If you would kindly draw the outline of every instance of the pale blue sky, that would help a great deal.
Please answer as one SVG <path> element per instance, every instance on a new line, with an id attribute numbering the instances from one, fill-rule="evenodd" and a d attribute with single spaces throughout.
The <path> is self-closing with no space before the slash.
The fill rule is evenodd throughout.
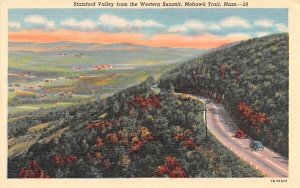
<path id="1" fill-rule="evenodd" d="M 10 31 L 15 31 L 27 29 L 35 29 L 52 30 L 63 29 L 87 31 L 93 31 L 97 30 L 111 33 L 118 32 L 141 32 L 149 36 L 160 33 L 174 33 L 184 35 L 197 35 L 207 33 L 223 36 L 236 33 L 248 35 L 252 37 L 275 33 L 287 32 L 288 20 L 288 9 L 196 9 L 117 9 L 113 8 L 111 9 L 9 9 L 9 23 Z"/>

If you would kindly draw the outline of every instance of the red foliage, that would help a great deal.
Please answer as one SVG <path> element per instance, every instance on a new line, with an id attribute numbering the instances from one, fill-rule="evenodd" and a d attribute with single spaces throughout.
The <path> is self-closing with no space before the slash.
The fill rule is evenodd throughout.
<path id="1" fill-rule="evenodd" d="M 130 152 L 138 152 L 144 145 L 146 143 L 149 141 L 153 140 L 154 138 L 152 134 L 149 130 L 149 129 L 145 127 L 141 127 L 136 131 L 138 132 L 131 132 L 129 137 L 128 139 L 126 138 L 125 146 L 127 146 L 128 147 Z M 125 138 L 121 139 L 124 140 L 124 139 Z"/>
<path id="2" fill-rule="evenodd" d="M 167 155 L 166 160 L 164 165 L 160 165 L 156 168 L 155 173 L 156 175 L 160 177 L 166 175 L 169 177 L 174 178 L 178 178 L 187 177 L 184 169 L 183 168 L 176 159 L 176 158 L 172 156 L 168 156 Z"/>
<path id="3" fill-rule="evenodd" d="M 194 140 L 188 139 L 186 140 L 185 141 L 185 146 L 188 148 L 192 149 L 196 148 L 196 144 L 192 141 Z"/>
<path id="4" fill-rule="evenodd" d="M 184 170 L 181 166 L 177 166 L 172 170 L 171 170 L 169 174 L 168 173 L 169 177 L 173 178 L 177 178 L 186 177 L 186 175 Z"/>
<path id="5" fill-rule="evenodd" d="M 140 106 L 140 107 L 144 109 L 150 107 L 156 108 L 160 108 L 161 106 L 159 98 L 156 96 L 152 96 L 148 98 L 145 98 L 141 96 L 135 96 L 134 102 Z"/>
<path id="6" fill-rule="evenodd" d="M 187 136 L 187 132 L 186 134 L 184 133 L 177 133 L 176 135 L 175 133 L 173 139 L 177 141 L 184 141 L 184 146 L 190 149 L 193 149 L 197 147 L 195 143 L 194 143 L 192 139 L 191 139 Z M 191 134 L 189 130 L 188 133 L 189 134 Z"/>
<path id="7" fill-rule="evenodd" d="M 160 165 L 156 168 L 155 173 L 158 177 L 159 176 L 163 176 L 163 175 L 168 173 L 168 170 L 166 166 L 164 165 Z"/>
<path id="8" fill-rule="evenodd" d="M 237 130 L 234 136 L 237 138 L 245 138 L 246 136 L 247 135 L 243 132 L 245 131 L 239 130 Z"/>
<path id="9" fill-rule="evenodd" d="M 38 162 L 39 161 L 34 160 L 32 161 L 31 161 L 29 165 L 26 167 L 21 169 L 19 173 L 19 178 L 49 178 L 49 177 L 44 169 L 43 171 Z"/>
<path id="10" fill-rule="evenodd" d="M 86 130 L 93 129 L 98 129 L 99 131 L 103 131 L 105 129 L 110 128 L 114 125 L 110 122 L 104 121 L 102 122 L 97 122 L 88 124 L 82 129 Z"/>
<path id="11" fill-rule="evenodd" d="M 55 166 L 60 166 L 58 167 L 65 165 L 66 162 L 64 161 L 66 160 L 62 159 L 64 158 L 58 155 L 57 155 L 53 157 L 53 162 Z"/>
<path id="12" fill-rule="evenodd" d="M 66 163 L 68 163 L 68 164 L 72 162 L 76 161 L 79 159 L 77 157 L 73 155 L 68 155 L 70 156 L 66 156 L 65 159 Z"/>
<path id="13" fill-rule="evenodd" d="M 252 125 L 257 126 L 262 125 L 267 123 L 267 118 L 265 113 L 260 113 L 255 111 L 250 107 L 247 104 L 243 103 L 239 103 L 238 105 L 239 115 L 244 119 L 247 121 L 249 121 Z"/>
<path id="14" fill-rule="evenodd" d="M 138 141 L 134 143 L 130 148 L 130 152 L 136 152 L 140 150 L 143 146 L 143 145 L 142 141 Z"/>
<path id="15" fill-rule="evenodd" d="M 53 162 L 56 167 L 60 167 L 65 165 L 68 164 L 69 164 L 78 160 L 79 159 L 75 156 L 73 155 L 70 155 L 63 157 L 59 155 L 55 155 L 53 158 Z"/>
<path id="16" fill-rule="evenodd" d="M 145 140 L 149 141 L 154 139 L 153 135 L 151 134 L 150 134 L 146 136 L 145 139 Z"/>
<path id="17" fill-rule="evenodd" d="M 167 156 L 166 159 L 166 163 L 165 163 L 168 168 L 168 169 L 172 169 L 177 166 L 179 165 L 179 164 L 176 159 L 176 158 L 171 156 Z"/>
<path id="18" fill-rule="evenodd" d="M 175 136 L 173 138 L 177 141 L 182 141 L 187 139 L 188 137 L 183 133 L 178 133 L 173 135 Z"/>
<path id="19" fill-rule="evenodd" d="M 100 147 L 104 145 L 104 142 L 102 138 L 98 137 L 97 137 L 95 141 L 95 145 L 98 147 Z"/>

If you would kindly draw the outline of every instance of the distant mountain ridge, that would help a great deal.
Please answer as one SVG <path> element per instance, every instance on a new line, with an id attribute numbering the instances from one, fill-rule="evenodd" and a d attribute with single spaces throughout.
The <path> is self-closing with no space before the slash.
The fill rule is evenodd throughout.
<path id="1" fill-rule="evenodd" d="M 152 47 L 127 43 L 102 44 L 94 43 L 76 43 L 72 42 L 62 41 L 63 42 L 49 43 L 40 43 L 18 42 L 9 42 L 8 46 L 10 52 L 13 51 L 18 51 L 39 52 L 49 52 L 56 51 L 60 52 L 75 51 L 111 51 L 118 50 L 128 51 L 137 50 L 135 51 L 142 50 L 172 50 L 176 51 L 179 50 L 183 51 L 188 50 L 197 50 L 197 49 L 180 48 L 158 47 Z M 200 51 L 206 51 L 204 50 L 198 50 Z"/>

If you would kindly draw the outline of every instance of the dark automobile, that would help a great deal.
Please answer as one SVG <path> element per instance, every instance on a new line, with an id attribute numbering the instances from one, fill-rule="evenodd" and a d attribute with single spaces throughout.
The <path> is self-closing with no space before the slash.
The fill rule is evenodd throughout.
<path id="1" fill-rule="evenodd" d="M 264 148 L 263 144 L 259 141 L 252 141 L 249 145 L 250 149 L 257 151 L 258 150 L 264 150 Z"/>

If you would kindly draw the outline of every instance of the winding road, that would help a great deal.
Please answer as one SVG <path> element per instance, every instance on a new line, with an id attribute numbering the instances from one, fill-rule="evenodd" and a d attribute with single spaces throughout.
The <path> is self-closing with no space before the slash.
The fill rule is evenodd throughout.
<path id="1" fill-rule="evenodd" d="M 251 138 L 239 139 L 233 136 L 238 128 L 232 120 L 227 112 L 222 105 L 214 102 L 206 103 L 207 115 L 207 125 L 209 130 L 223 145 L 229 149 L 243 160 L 248 163 L 256 169 L 261 172 L 267 177 L 288 177 L 288 160 L 284 157 L 266 147 L 265 147 L 263 151 L 254 151 L 249 148 L 249 144 L 252 140 Z M 204 103 L 202 98 L 186 94 L 175 93 L 175 95 L 179 95 L 198 100 Z"/>

